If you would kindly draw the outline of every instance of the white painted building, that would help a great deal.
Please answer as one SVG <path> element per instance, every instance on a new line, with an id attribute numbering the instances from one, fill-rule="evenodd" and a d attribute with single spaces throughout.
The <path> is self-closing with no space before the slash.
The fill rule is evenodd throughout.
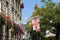
<path id="1" fill-rule="evenodd" d="M 10 16 L 12 21 L 17 24 L 23 23 L 22 22 L 22 15 L 21 8 L 22 10 L 21 5 L 21 1 L 23 0 L 0 0 L 0 14 L 2 14 L 2 13 L 7 16 Z M 3 27 L 3 36 L 6 35 L 5 33 L 6 29 L 5 24 Z M 4 37 L 3 38 L 3 40 L 5 40 Z M 11 29 L 10 30 L 11 32 Z M 10 32 L 9 31 L 9 33 L 10 33 Z M 10 40 L 10 39 L 9 38 L 9 40 Z"/>

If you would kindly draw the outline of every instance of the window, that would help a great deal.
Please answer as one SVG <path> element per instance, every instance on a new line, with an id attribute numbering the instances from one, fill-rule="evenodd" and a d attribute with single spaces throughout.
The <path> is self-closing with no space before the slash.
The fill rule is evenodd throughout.
<path id="1" fill-rule="evenodd" d="M 8 8 L 8 4 L 9 4 L 6 0 L 6 15 L 8 15 L 9 9 Z"/>
<path id="2" fill-rule="evenodd" d="M 14 8 L 12 6 L 12 12 L 14 12 Z"/>
<path id="3" fill-rule="evenodd" d="M 19 17 L 19 14 L 16 15 Z"/>
<path id="4" fill-rule="evenodd" d="M 1 0 L 0 1 L 0 13 L 1 11 Z"/>
<path id="5" fill-rule="evenodd" d="M 16 8 L 17 6 L 17 0 L 16 1 Z"/>
<path id="6" fill-rule="evenodd" d="M 21 21 L 21 17 L 20 15 L 20 19 Z"/>
<path id="7" fill-rule="evenodd" d="M 13 6 L 14 4 L 14 0 L 12 0 Z"/>
<path id="8" fill-rule="evenodd" d="M 17 13 L 17 11 L 14 12 Z"/>
<path id="9" fill-rule="evenodd" d="M 18 5 L 18 13 L 19 11 L 19 3 Z"/>
<path id="10" fill-rule="evenodd" d="M 15 11 L 15 16 L 17 13 L 17 11 Z"/>
<path id="11" fill-rule="evenodd" d="M 6 0 L 6 5 L 8 8 L 8 2 Z"/>

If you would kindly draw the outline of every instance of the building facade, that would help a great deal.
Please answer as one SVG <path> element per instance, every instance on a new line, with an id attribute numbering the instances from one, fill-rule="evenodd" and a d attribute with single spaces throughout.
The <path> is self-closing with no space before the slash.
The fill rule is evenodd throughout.
<path id="1" fill-rule="evenodd" d="M 4 14 L 5 16 L 9 16 L 7 17 L 11 19 L 10 20 L 14 23 L 18 24 L 22 24 L 22 7 L 21 9 L 22 0 L 0 0 L 0 14 Z M 11 27 L 10 29 L 6 28 L 6 25 L 3 25 L 1 28 L 2 32 L 1 30 L 3 36 L 0 36 L 1 40 L 7 40 L 11 40 Z M 6 39 L 6 34 L 8 38 Z M 8 22 L 8 21 L 7 20 L 7 22 Z M 6 29 L 7 29 L 8 30 L 6 30 Z M 6 32 L 7 31 L 7 34 Z M 8 37 L 8 35 L 9 35 L 9 36 Z"/>

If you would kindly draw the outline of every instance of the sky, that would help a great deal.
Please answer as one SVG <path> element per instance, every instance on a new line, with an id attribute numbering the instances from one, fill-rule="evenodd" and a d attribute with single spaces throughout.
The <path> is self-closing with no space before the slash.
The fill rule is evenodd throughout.
<path id="1" fill-rule="evenodd" d="M 42 7 L 43 3 L 39 0 L 23 0 L 24 6 L 24 8 L 22 10 L 22 23 L 25 24 L 27 23 L 27 19 L 31 17 L 32 13 L 34 12 L 34 8 L 35 4 L 38 4 L 38 7 Z M 53 2 L 57 2 L 56 3 L 60 2 L 60 0 L 53 0 Z"/>

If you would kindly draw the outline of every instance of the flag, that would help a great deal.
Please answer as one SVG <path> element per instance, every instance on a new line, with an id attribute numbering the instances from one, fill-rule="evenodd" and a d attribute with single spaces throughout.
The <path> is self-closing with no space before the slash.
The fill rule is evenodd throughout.
<path id="1" fill-rule="evenodd" d="M 33 30 L 40 31 L 40 27 L 39 18 L 33 18 L 32 20 Z"/>

